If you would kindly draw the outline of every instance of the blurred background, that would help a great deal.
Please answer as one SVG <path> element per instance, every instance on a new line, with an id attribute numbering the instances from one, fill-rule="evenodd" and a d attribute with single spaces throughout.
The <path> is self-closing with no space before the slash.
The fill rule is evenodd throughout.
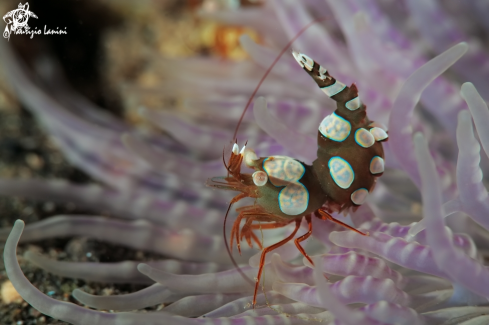
<path id="1" fill-rule="evenodd" d="M 260 1 L 218 0 L 82 0 L 29 0 L 29 8 L 38 18 L 30 18 L 28 24 L 31 30 L 65 28 L 68 35 L 11 35 L 8 44 L 31 69 L 40 57 L 46 56 L 57 61 L 67 83 L 77 92 L 101 108 L 141 129 L 150 128 L 137 114 L 137 107 L 144 106 L 157 109 L 178 109 L 181 99 L 166 92 L 151 91 L 172 77 L 161 72 L 157 65 L 157 57 L 182 58 L 198 55 L 212 57 L 225 61 L 247 60 L 247 56 L 239 44 L 239 36 L 247 34 L 256 41 L 260 40 L 259 34 L 250 28 L 231 26 L 200 18 L 198 12 L 260 5 Z M 49 135 L 44 132 L 32 114 L 21 104 L 2 70 L 2 62 L 0 57 L 0 178 L 57 178 L 80 184 L 94 182 L 87 174 L 68 163 Z M 78 238 L 49 240 L 19 248 L 19 256 L 26 249 L 41 250 L 58 260 L 115 262 L 128 259 L 145 260 L 159 257 L 155 254 L 118 247 L 89 239 Z M 79 287 L 93 294 L 114 294 L 132 292 L 143 287 L 130 285 L 92 285 L 84 287 L 84 281 L 63 278 L 47 273 L 19 258 L 25 274 L 37 288 L 55 298 L 75 302 L 70 296 L 73 289 Z M 68 213 L 72 214 L 95 213 L 104 215 L 103 211 L 85 211 L 73 204 L 60 204 L 8 197 L 0 197 L 0 227 L 11 226 L 16 219 L 22 219 L 29 223 L 54 215 Z M 0 264 L 0 324 L 65 324 L 39 313 L 20 298 L 8 281 L 1 259 Z M 1 0 L 0 15 L 18 8 L 18 0 Z M 8 42 L 3 37 L 0 42 Z M 2 20 L 2 31 L 5 24 Z"/>

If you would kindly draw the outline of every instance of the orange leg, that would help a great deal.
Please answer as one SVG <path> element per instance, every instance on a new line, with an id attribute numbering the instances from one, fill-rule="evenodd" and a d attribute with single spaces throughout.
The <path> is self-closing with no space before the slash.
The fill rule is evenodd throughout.
<path id="1" fill-rule="evenodd" d="M 249 196 L 245 193 L 241 193 L 237 195 L 231 200 L 231 201 L 229 205 L 225 216 L 225 220 L 224 225 L 225 225 L 229 211 L 232 205 L 237 202 L 244 198 L 245 198 Z M 232 252 L 233 240 L 233 236 L 235 232 L 234 228 L 235 230 L 236 225 L 237 225 L 239 229 L 239 223 L 241 219 L 241 215 L 242 214 L 238 215 L 237 220 L 234 222 L 231 233 L 231 238 L 230 245 L 231 243 L 231 248 L 230 252 Z M 227 247 L 226 233 L 225 228 L 223 228 L 223 233 L 225 241 Z"/>
<path id="2" fill-rule="evenodd" d="M 251 225 L 251 229 L 254 230 L 262 229 L 263 230 L 270 229 L 274 229 L 286 226 L 287 225 L 291 223 L 289 222 L 285 223 L 275 223 L 257 224 Z"/>
<path id="3" fill-rule="evenodd" d="M 281 246 L 282 246 L 291 240 L 296 234 L 299 229 L 301 221 L 301 219 L 297 219 L 296 222 L 296 226 L 293 232 L 288 237 L 281 241 L 273 245 L 268 247 L 263 250 L 260 259 L 260 263 L 257 278 L 256 280 L 254 293 L 252 305 L 253 309 L 256 304 L 256 298 L 261 276 L 265 262 L 265 258 L 267 253 Z"/>
<path id="4" fill-rule="evenodd" d="M 320 214 L 315 213 L 316 217 L 317 217 L 323 220 L 329 220 L 334 222 L 344 227 L 354 231 L 362 235 L 367 236 L 369 235 L 367 234 L 366 234 L 342 222 L 334 218 L 327 212 L 321 208 L 316 211 Z"/>
<path id="5" fill-rule="evenodd" d="M 254 220 L 254 218 L 251 218 L 247 219 L 241 230 L 240 239 L 241 242 L 243 240 L 243 236 L 245 238 L 249 246 L 252 247 L 250 230 L 251 224 Z"/>
<path id="6" fill-rule="evenodd" d="M 231 200 L 230 205 L 232 205 L 237 202 L 244 198 L 248 197 L 248 195 L 244 193 L 241 193 L 237 195 Z"/>
<path id="7" fill-rule="evenodd" d="M 278 223 L 256 224 L 252 224 L 250 223 L 254 221 L 254 219 L 248 219 L 241 231 L 240 239 L 241 241 L 244 236 L 251 248 L 251 240 L 252 238 L 261 250 L 262 248 L 261 242 L 257 239 L 259 238 L 254 234 L 253 230 L 257 230 L 259 229 L 263 230 L 270 229 L 274 229 L 278 228 L 283 227 L 289 224 L 291 222 L 283 223 Z"/>
<path id="8" fill-rule="evenodd" d="M 252 284 L 252 282 L 243 272 L 239 267 L 233 257 L 228 244 L 226 234 L 226 223 L 229 212 L 232 205 L 233 204 L 244 198 L 248 196 L 247 194 L 243 193 L 241 193 L 234 197 L 231 201 L 229 205 L 224 218 L 223 227 L 223 236 L 227 252 L 233 264 L 238 271 L 244 279 L 248 282 Z"/>
<path id="9" fill-rule="evenodd" d="M 233 243 L 235 236 L 236 238 L 236 242 L 238 250 L 241 256 L 240 244 L 238 236 L 239 236 L 239 228 L 243 215 L 241 214 L 239 214 L 232 226 L 230 242 L 231 248 L 231 253 L 233 248 Z"/>
<path id="10" fill-rule="evenodd" d="M 310 237 L 312 233 L 312 227 L 311 216 L 309 215 L 304 218 L 306 219 L 308 226 L 308 232 L 300 237 L 296 238 L 294 241 L 295 244 L 297 248 L 308 261 L 313 265 L 314 265 L 313 261 L 312 260 L 308 255 L 300 244 L 300 243 Z"/>
<path id="11" fill-rule="evenodd" d="M 251 234 L 251 235 L 253 239 L 261 251 L 263 248 L 263 247 L 260 241 L 256 235 L 256 233 L 255 235 L 252 231 Z"/>

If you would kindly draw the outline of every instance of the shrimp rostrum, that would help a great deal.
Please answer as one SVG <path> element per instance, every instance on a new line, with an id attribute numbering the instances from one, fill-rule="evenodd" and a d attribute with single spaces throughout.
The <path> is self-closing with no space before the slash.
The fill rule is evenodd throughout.
<path id="1" fill-rule="evenodd" d="M 213 187 L 241 192 L 231 200 L 231 205 L 246 197 L 255 198 L 254 205 L 242 207 L 237 210 L 239 214 L 232 227 L 230 243 L 236 242 L 239 251 L 242 238 L 251 246 L 253 240 L 261 249 L 261 245 L 254 231 L 258 229 L 272 229 L 295 223 L 295 229 L 288 237 L 277 243 L 262 250 L 259 269 L 256 282 L 253 302 L 254 306 L 266 254 L 293 239 L 298 231 L 301 222 L 304 217 L 310 230 L 302 236 L 294 239 L 295 245 L 304 256 L 313 264 L 311 259 L 300 244 L 312 234 L 312 217 L 333 221 L 361 234 L 366 234 L 332 217 L 331 212 L 345 212 L 355 209 L 363 203 L 374 187 L 377 177 L 381 176 L 384 170 L 384 157 L 382 141 L 386 141 L 388 137 L 385 127 L 368 119 L 365 105 L 361 102 L 355 83 L 349 87 L 329 75 L 328 71 L 306 55 L 298 52 L 293 52 L 294 57 L 304 70 L 310 75 L 325 94 L 337 102 L 337 108 L 333 113 L 325 117 L 319 125 L 317 159 L 310 165 L 286 156 L 257 157 L 253 151 L 245 146 L 240 150 L 235 143 L 230 158 L 226 166 L 229 176 L 211 179 L 208 184 Z M 241 173 L 242 163 L 256 171 L 252 174 Z"/>

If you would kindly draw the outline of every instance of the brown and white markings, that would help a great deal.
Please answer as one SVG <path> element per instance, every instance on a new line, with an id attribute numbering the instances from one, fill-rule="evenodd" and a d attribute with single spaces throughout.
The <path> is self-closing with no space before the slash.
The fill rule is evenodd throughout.
<path id="1" fill-rule="evenodd" d="M 300 244 L 312 234 L 312 216 L 325 220 L 330 220 L 361 234 L 366 235 L 332 217 L 330 213 L 354 210 L 365 201 L 369 193 L 373 190 L 377 177 L 381 176 L 384 170 L 384 156 L 382 144 L 388 137 L 385 127 L 368 119 L 365 106 L 359 98 L 357 88 L 354 83 L 349 87 L 330 76 L 327 70 L 304 54 L 293 51 L 294 58 L 316 82 L 323 92 L 337 102 L 337 109 L 323 119 L 318 128 L 318 147 L 317 158 L 311 166 L 290 157 L 283 156 L 259 157 L 250 149 L 245 146 L 239 151 L 238 145 L 234 144 L 230 159 L 225 165 L 228 171 L 228 177 L 212 178 L 208 183 L 212 187 L 242 192 L 231 200 L 230 206 L 246 197 L 256 198 L 255 204 L 237 209 L 239 214 L 233 225 L 231 233 L 231 246 L 235 240 L 239 251 L 243 237 L 251 247 L 253 241 L 261 248 L 261 244 L 253 230 L 278 228 L 295 222 L 295 229 L 288 237 L 277 243 L 262 250 L 259 269 L 255 286 L 253 302 L 254 306 L 266 254 L 293 239 L 304 217 L 310 230 L 302 236 L 294 239 L 295 245 L 304 256 L 313 264 L 310 258 Z M 243 161 L 249 167 L 256 171 L 252 174 L 240 173 Z M 255 222 L 267 222 L 262 225 Z M 240 229 L 242 220 L 245 224 Z"/>

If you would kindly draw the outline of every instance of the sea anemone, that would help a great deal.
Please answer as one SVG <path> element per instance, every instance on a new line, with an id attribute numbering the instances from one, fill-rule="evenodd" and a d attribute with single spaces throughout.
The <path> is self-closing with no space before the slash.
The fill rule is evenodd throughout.
<path id="1" fill-rule="evenodd" d="M 161 85 L 161 91 L 185 96 L 185 106 L 193 119 L 171 112 L 142 108 L 139 114 L 173 136 L 141 133 L 101 111 L 59 82 L 54 64 L 48 60 L 39 62 L 39 82 L 2 41 L 0 53 L 8 77 L 23 104 L 30 109 L 55 139 L 69 161 L 105 185 L 77 185 L 57 180 L 0 180 L 2 194 L 74 203 L 110 213 L 122 219 L 74 215 L 55 216 L 26 226 L 19 220 L 11 229 L 0 229 L 0 238 L 6 241 L 4 258 L 7 274 L 17 291 L 31 305 L 46 315 L 74 324 L 308 324 L 316 322 L 346 324 L 488 324 L 489 271 L 483 264 L 489 244 L 488 197 L 482 170 L 488 169 L 486 159 L 481 162 L 480 145 L 489 154 L 489 113 L 486 101 L 489 97 L 489 57 L 481 40 L 468 35 L 488 33 L 489 6 L 483 1 L 406 0 L 402 2 L 364 0 L 322 1 L 273 0 L 255 8 L 201 13 L 204 17 L 255 28 L 263 35 L 266 47 L 244 36 L 240 42 L 254 62 L 223 62 L 207 58 L 162 60 L 160 69 L 173 76 L 171 83 Z M 250 309 L 253 287 L 230 262 L 221 234 L 229 194 L 204 188 L 206 178 L 223 174 L 222 147 L 232 139 L 233 128 L 258 80 L 289 40 L 317 16 L 331 18 L 311 26 L 292 46 L 324 65 L 343 83 L 356 83 L 371 119 L 388 125 L 390 141 L 385 145 L 386 169 L 368 202 L 346 217 L 348 223 L 369 233 L 369 237 L 345 230 L 328 221 L 314 220 L 313 236 L 306 248 L 315 262 L 315 268 L 291 245 L 282 246 L 267 257 L 262 291 L 258 296 L 258 308 Z M 288 155 L 309 163 L 316 157 L 316 136 L 319 120 L 334 109 L 332 101 L 323 95 L 290 55 L 283 56 L 258 92 L 268 98 L 268 105 L 257 105 L 246 116 L 237 140 L 254 148 L 258 156 Z M 34 287 L 23 275 L 16 258 L 17 243 L 64 236 L 84 236 L 162 254 L 172 259 L 151 262 L 83 263 L 55 261 L 29 250 L 23 257 L 42 268 L 59 275 L 100 282 L 152 284 L 138 292 L 114 296 L 93 296 L 76 288 L 72 296 L 85 306 L 119 312 L 104 312 L 51 298 Z M 243 246 L 241 255 L 234 256 L 248 278 L 256 276 L 260 253 Z M 290 228 L 262 232 L 265 246 L 285 237 Z M 164 303 L 166 307 L 156 312 L 137 312 L 133 310 Z M 441 75 L 453 65 L 451 77 Z M 427 51 L 438 54 L 429 61 Z M 459 88 L 458 79 L 468 81 Z"/>

